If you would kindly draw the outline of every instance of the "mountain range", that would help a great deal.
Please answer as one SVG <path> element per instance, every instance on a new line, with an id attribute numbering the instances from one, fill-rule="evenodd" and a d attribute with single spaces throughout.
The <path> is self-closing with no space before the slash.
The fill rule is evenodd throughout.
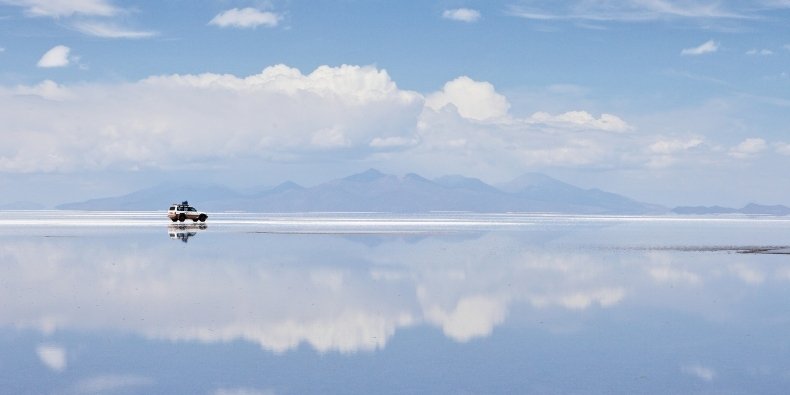
<path id="1" fill-rule="evenodd" d="M 289 181 L 270 188 L 258 188 L 259 192 L 245 193 L 222 186 L 202 186 L 162 184 L 120 196 L 96 199 L 59 205 L 57 209 L 88 210 L 162 210 L 171 202 L 188 200 L 202 210 L 211 211 L 290 212 L 380 212 L 413 213 L 437 211 L 504 212 L 544 212 L 590 214 L 659 214 L 668 212 L 667 208 L 658 205 L 640 202 L 617 194 L 595 189 L 584 189 L 538 173 L 528 173 L 502 185 L 494 186 L 475 178 L 453 175 L 430 180 L 414 173 L 403 176 L 387 175 L 374 169 L 310 187 L 304 187 Z"/>
<path id="2" fill-rule="evenodd" d="M 401 176 L 385 174 L 373 169 L 310 187 L 304 187 L 289 181 L 273 187 L 257 187 L 244 192 L 218 185 L 195 185 L 166 183 L 119 196 L 62 204 L 55 208 L 75 210 L 105 210 L 112 211 L 163 210 L 170 203 L 188 200 L 204 211 L 291 212 L 375 212 L 416 213 L 442 211 L 492 212 L 542 212 L 576 214 L 665 214 L 698 215 L 740 214 L 753 215 L 790 215 L 790 208 L 780 205 L 769 206 L 751 203 L 739 209 L 717 206 L 683 206 L 670 209 L 659 205 L 641 202 L 621 195 L 597 189 L 584 189 L 539 173 L 527 173 L 508 182 L 494 186 L 477 179 L 458 175 L 445 176 L 431 180 L 412 173 Z"/>

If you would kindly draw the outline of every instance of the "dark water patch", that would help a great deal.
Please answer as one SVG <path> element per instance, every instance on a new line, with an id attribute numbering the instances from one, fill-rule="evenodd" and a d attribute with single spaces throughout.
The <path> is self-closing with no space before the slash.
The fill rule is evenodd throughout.
<path id="1" fill-rule="evenodd" d="M 685 252 L 721 252 L 745 254 L 765 254 L 790 255 L 790 246 L 748 246 L 728 245 L 706 246 L 701 246 L 613 246 L 599 247 L 600 249 L 630 251 L 662 251 Z"/>

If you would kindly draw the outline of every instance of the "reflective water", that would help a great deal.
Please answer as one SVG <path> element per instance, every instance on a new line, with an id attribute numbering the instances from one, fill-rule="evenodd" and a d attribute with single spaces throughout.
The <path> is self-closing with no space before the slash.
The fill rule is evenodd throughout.
<path id="1" fill-rule="evenodd" d="M 0 394 L 129 394 L 490 393 L 786 393 L 790 385 L 790 254 L 790 221 L 780 218 L 707 218 L 581 217 L 542 215 L 483 215 L 448 213 L 414 216 L 378 214 L 213 214 L 206 224 L 171 223 L 160 213 L 2 212 L 0 216 Z"/>

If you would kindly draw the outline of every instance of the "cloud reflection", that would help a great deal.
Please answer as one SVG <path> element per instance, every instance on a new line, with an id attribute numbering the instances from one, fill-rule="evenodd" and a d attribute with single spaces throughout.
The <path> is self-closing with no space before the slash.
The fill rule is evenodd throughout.
<path id="1" fill-rule="evenodd" d="M 709 382 L 713 380 L 716 376 L 716 372 L 711 368 L 698 364 L 694 364 L 690 365 L 682 366 L 682 371 L 686 374 L 700 379 Z"/>
<path id="2" fill-rule="evenodd" d="M 244 237 L 234 234 L 216 238 L 209 232 L 197 244 L 176 248 L 165 238 L 160 244 L 137 240 L 120 242 L 116 237 L 97 237 L 0 241 L 0 278 L 15 279 L 0 288 L 0 299 L 9 302 L 0 307 L 0 326 L 36 329 L 48 334 L 58 330 L 77 331 L 112 330 L 172 341 L 227 342 L 243 339 L 275 352 L 285 352 L 305 343 L 320 352 L 352 352 L 382 349 L 400 328 L 428 325 L 438 328 L 450 339 L 463 343 L 491 335 L 494 329 L 509 320 L 559 313 L 570 316 L 586 310 L 609 309 L 624 304 L 662 303 L 673 309 L 695 309 L 704 313 L 711 306 L 693 305 L 717 298 L 688 298 L 692 291 L 668 290 L 667 283 L 682 282 L 702 286 L 701 278 L 726 274 L 743 279 L 744 267 L 728 272 L 692 273 L 684 265 L 660 263 L 644 254 L 601 254 L 593 250 L 546 250 L 508 233 L 489 233 L 474 240 L 432 237 L 417 240 L 389 239 L 380 243 L 363 243 L 335 236 L 257 235 Z M 51 347 L 37 350 L 41 360 L 55 371 L 65 368 L 65 352 Z M 515 308 L 520 316 L 510 317 Z"/>
<path id="3" fill-rule="evenodd" d="M 55 345 L 41 344 L 36 349 L 36 353 L 42 363 L 52 370 L 57 372 L 61 372 L 67 367 L 66 350 L 62 347 Z"/>

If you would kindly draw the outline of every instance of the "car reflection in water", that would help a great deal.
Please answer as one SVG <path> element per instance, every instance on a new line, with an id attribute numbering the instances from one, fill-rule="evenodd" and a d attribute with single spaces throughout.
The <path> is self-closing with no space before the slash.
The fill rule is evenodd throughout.
<path id="1" fill-rule="evenodd" d="M 207 229 L 208 225 L 204 223 L 198 224 L 174 224 L 168 225 L 168 233 L 170 238 L 175 240 L 176 239 L 180 240 L 185 243 L 188 242 L 189 238 L 194 236 L 198 233 Z"/>

